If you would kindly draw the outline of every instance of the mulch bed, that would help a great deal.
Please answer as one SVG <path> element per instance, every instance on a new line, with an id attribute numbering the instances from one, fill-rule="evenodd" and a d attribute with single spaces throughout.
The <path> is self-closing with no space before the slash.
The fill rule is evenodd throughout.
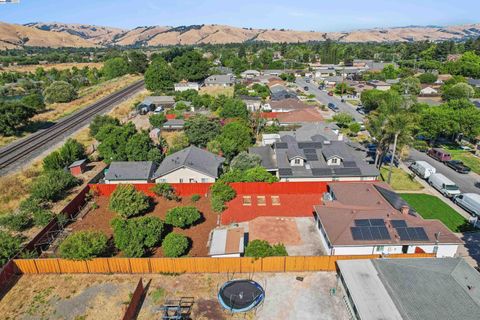
<path id="1" fill-rule="evenodd" d="M 153 211 L 147 213 L 146 216 L 155 216 L 165 220 L 166 213 L 169 209 L 180 206 L 194 206 L 201 212 L 203 219 L 189 229 L 173 228 L 173 232 L 183 234 L 191 239 L 192 246 L 187 255 L 193 257 L 204 257 L 208 256 L 208 251 L 207 244 L 210 232 L 217 226 L 217 221 L 218 215 L 211 210 L 209 199 L 202 197 L 198 202 L 192 202 L 190 197 L 185 197 L 179 202 L 167 200 L 161 197 L 154 197 L 153 200 L 155 204 Z M 109 210 L 109 197 L 101 196 L 95 199 L 96 204 L 98 205 L 98 209 L 93 209 L 81 219 L 68 226 L 73 229 L 73 232 L 83 230 L 94 230 L 101 231 L 108 236 L 113 238 L 113 230 L 109 222 L 118 215 Z M 163 257 L 163 253 L 161 248 L 154 248 L 152 257 Z M 171 230 L 170 226 L 166 226 L 167 230 Z"/>

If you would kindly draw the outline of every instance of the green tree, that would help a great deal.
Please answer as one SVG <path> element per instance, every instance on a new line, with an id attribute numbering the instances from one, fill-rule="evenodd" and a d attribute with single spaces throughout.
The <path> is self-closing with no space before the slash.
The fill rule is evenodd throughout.
<path id="1" fill-rule="evenodd" d="M 148 253 L 149 250 L 160 243 L 164 232 L 164 224 L 162 220 L 156 217 L 145 216 L 147 217 L 142 217 L 125 220 L 116 218 L 111 221 L 113 231 L 115 246 L 127 257 L 141 257 Z"/>
<path id="2" fill-rule="evenodd" d="M 189 227 L 200 219 L 201 215 L 197 208 L 192 206 L 187 206 L 183 207 L 176 207 L 168 210 L 166 215 L 165 222 L 176 227 L 185 228 Z"/>
<path id="3" fill-rule="evenodd" d="M 353 121 L 353 119 L 351 115 L 347 113 L 343 112 L 339 113 L 338 113 L 333 116 L 332 120 L 337 123 L 338 126 L 341 127 L 345 128 L 349 126 Z"/>
<path id="4" fill-rule="evenodd" d="M 90 134 L 90 136 L 95 137 L 102 127 L 107 125 L 120 126 L 120 122 L 119 120 L 108 115 L 96 115 L 91 122 L 89 126 Z"/>
<path id="5" fill-rule="evenodd" d="M 26 105 L 19 101 L 4 101 L 0 100 L 0 134 L 6 135 L 10 135 L 14 134 L 17 128 L 28 123 L 28 121 L 32 116 L 36 114 L 36 110 L 33 107 Z"/>
<path id="6" fill-rule="evenodd" d="M 468 99 L 474 96 L 475 92 L 473 88 L 469 85 L 465 83 L 458 83 L 450 87 L 448 87 L 443 91 L 442 98 L 443 100 L 448 101 L 456 99 Z"/>
<path id="7" fill-rule="evenodd" d="M 232 159 L 236 155 L 242 151 L 246 151 L 248 147 L 252 145 L 253 141 L 253 133 L 251 129 L 243 122 L 238 121 L 234 121 L 225 125 L 222 129 L 220 134 L 217 139 L 221 146 L 223 153 L 227 159 Z"/>
<path id="8" fill-rule="evenodd" d="M 129 138 L 125 146 L 125 151 L 128 161 L 153 161 L 159 164 L 163 158 L 163 155 L 159 149 L 155 147 L 147 132 L 143 131 L 135 134 Z"/>
<path id="9" fill-rule="evenodd" d="M 186 253 L 189 247 L 189 238 L 181 234 L 173 233 L 169 233 L 165 238 L 162 243 L 163 254 L 167 257 L 171 257 L 173 258 L 182 256 Z"/>
<path id="10" fill-rule="evenodd" d="M 33 183 L 30 188 L 30 194 L 33 199 L 37 199 L 43 201 L 56 201 L 61 199 L 65 197 L 69 190 L 78 185 L 80 181 L 69 173 L 63 170 L 52 170 L 44 173 L 37 178 Z"/>
<path id="11" fill-rule="evenodd" d="M 140 214 L 145 212 L 149 208 L 150 204 L 149 198 L 141 192 L 136 190 L 133 185 L 118 185 L 115 190 L 112 194 L 110 198 L 109 205 L 109 209 L 117 213 L 124 218 L 129 218 Z"/>
<path id="12" fill-rule="evenodd" d="M 176 81 L 174 69 L 163 59 L 157 58 L 150 65 L 147 69 L 145 73 L 145 84 L 147 89 L 151 91 L 160 92 L 173 91 L 174 87 L 174 82 Z"/>
<path id="13" fill-rule="evenodd" d="M 30 228 L 32 225 L 32 220 L 29 214 L 23 211 L 19 211 L 21 212 L 16 212 L 7 214 L 0 216 L 0 225 L 4 226 L 8 229 L 12 231 L 16 231 L 18 232 L 23 231 Z"/>
<path id="14" fill-rule="evenodd" d="M 221 128 L 218 119 L 212 119 L 207 117 L 203 115 L 196 115 L 186 120 L 185 125 L 185 133 L 187 136 L 190 143 L 198 147 L 205 147 L 208 142 L 216 138 L 220 133 Z"/>
<path id="15" fill-rule="evenodd" d="M 353 122 L 349 124 L 348 128 L 350 133 L 354 135 L 357 135 L 360 130 L 361 130 L 361 126 L 360 124 L 356 122 Z"/>
<path id="16" fill-rule="evenodd" d="M 176 73 L 177 79 L 182 80 L 197 81 L 202 80 L 208 76 L 209 69 L 209 65 L 207 60 L 202 57 L 201 53 L 195 50 L 189 50 L 183 54 L 174 58 L 172 62 L 172 66 Z"/>
<path id="17" fill-rule="evenodd" d="M 387 64 L 382 71 L 382 73 L 385 77 L 385 79 L 396 79 L 398 76 L 399 70 L 395 68 L 395 66 L 391 64 Z"/>
<path id="18" fill-rule="evenodd" d="M 63 258 L 73 260 L 87 260 L 92 258 L 99 257 L 106 253 L 108 246 L 108 239 L 106 235 L 99 231 L 79 231 L 70 235 L 60 244 L 59 249 L 60 256 Z"/>
<path id="19" fill-rule="evenodd" d="M 55 81 L 49 86 L 44 90 L 43 95 L 47 103 L 62 103 L 69 102 L 77 98 L 77 93 L 75 89 L 72 85 L 67 82 L 63 81 Z"/>
<path id="20" fill-rule="evenodd" d="M 113 79 L 124 75 L 128 73 L 129 71 L 129 67 L 128 63 L 126 59 L 122 57 L 117 57 L 109 59 L 104 63 L 103 69 L 103 73 L 107 79 Z"/>
<path id="21" fill-rule="evenodd" d="M 157 113 L 159 114 L 154 114 L 150 116 L 149 117 L 149 121 L 150 125 L 154 128 L 161 128 L 163 124 L 167 121 L 166 117 L 164 113 Z"/>
<path id="22" fill-rule="evenodd" d="M 236 191 L 228 184 L 220 180 L 216 181 L 211 187 L 211 201 L 212 209 L 216 212 L 222 212 L 225 208 L 225 203 L 232 200 L 236 197 Z"/>
<path id="23" fill-rule="evenodd" d="M 138 51 L 131 51 L 127 54 L 128 68 L 128 73 L 134 74 L 137 73 L 143 74 L 146 70 L 148 66 L 148 59 L 146 55 L 142 52 Z"/>
<path id="24" fill-rule="evenodd" d="M 230 165 L 231 170 L 237 169 L 243 171 L 260 165 L 261 163 L 261 158 L 259 155 L 255 154 L 251 154 L 247 152 L 243 151 L 238 154 L 232 161 Z"/>
<path id="25" fill-rule="evenodd" d="M 83 145 L 76 140 L 69 138 L 62 147 L 58 150 L 54 151 L 47 156 L 43 160 L 43 166 L 45 170 L 57 170 L 64 169 L 75 161 L 80 160 L 86 158 L 85 150 Z"/>
<path id="26" fill-rule="evenodd" d="M 179 201 L 180 199 L 177 195 L 175 190 L 170 183 L 158 183 L 151 189 L 155 194 L 164 198 L 168 200 L 172 200 Z"/>
<path id="27" fill-rule="evenodd" d="M 220 110 L 220 117 L 225 118 L 235 118 L 248 119 L 249 112 L 248 111 L 245 104 L 242 100 L 233 98 L 228 98 L 223 105 Z"/>
<path id="28" fill-rule="evenodd" d="M 418 77 L 418 78 L 421 83 L 424 84 L 431 84 L 436 82 L 438 78 L 438 76 L 437 75 L 432 73 L 427 72 L 422 74 Z"/>
<path id="29" fill-rule="evenodd" d="M 398 84 L 394 85 L 394 86 L 400 94 L 414 95 L 418 95 L 419 94 L 421 90 L 421 86 L 420 81 L 418 78 L 410 76 L 411 77 L 402 78 L 399 82 Z"/>
<path id="30" fill-rule="evenodd" d="M 0 266 L 2 266 L 7 263 L 9 259 L 19 252 L 21 245 L 22 241 L 21 238 L 12 236 L 5 232 L 0 230 Z"/>
<path id="31" fill-rule="evenodd" d="M 184 133 L 177 133 L 171 140 L 171 144 L 169 150 L 168 148 L 168 153 L 171 154 L 181 150 L 188 147 L 190 143 L 186 134 Z"/>
<path id="32" fill-rule="evenodd" d="M 384 94 L 384 92 L 376 89 L 371 89 L 373 90 L 366 90 L 361 93 L 361 101 L 366 110 L 370 111 L 375 110 L 378 108 L 383 98 Z"/>
<path id="33" fill-rule="evenodd" d="M 283 244 L 270 245 L 267 241 L 263 240 L 254 240 L 249 242 L 245 250 L 245 256 L 248 257 L 261 258 L 265 257 L 278 256 L 288 256 L 287 252 Z"/>
<path id="34" fill-rule="evenodd" d="M 38 93 L 32 93 L 23 97 L 21 100 L 22 103 L 33 108 L 37 112 L 41 112 L 45 110 L 45 103 L 42 94 Z"/>

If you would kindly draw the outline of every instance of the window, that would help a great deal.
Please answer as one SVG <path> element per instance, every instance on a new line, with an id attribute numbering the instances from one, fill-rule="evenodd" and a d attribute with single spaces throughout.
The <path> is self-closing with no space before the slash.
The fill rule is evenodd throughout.
<path id="1" fill-rule="evenodd" d="M 272 205 L 274 206 L 278 206 L 280 205 L 280 201 L 279 196 L 271 196 Z"/>
<path id="2" fill-rule="evenodd" d="M 297 159 L 294 160 L 294 162 L 296 165 L 300 165 L 301 164 L 301 160 L 297 158 Z"/>
<path id="3" fill-rule="evenodd" d="M 179 181 L 179 183 L 183 183 L 183 178 L 180 178 Z"/>
<path id="4" fill-rule="evenodd" d="M 384 246 L 376 246 L 375 250 L 377 251 L 375 252 L 383 252 L 384 250 Z"/>
<path id="5" fill-rule="evenodd" d="M 257 202 L 258 206 L 266 206 L 266 197 L 264 196 L 257 196 Z"/>
<path id="6" fill-rule="evenodd" d="M 338 162 L 338 158 L 332 158 L 331 161 L 332 164 L 337 164 Z"/>
<path id="7" fill-rule="evenodd" d="M 252 203 L 251 196 L 243 196 L 243 205 L 246 206 L 251 206 Z"/>

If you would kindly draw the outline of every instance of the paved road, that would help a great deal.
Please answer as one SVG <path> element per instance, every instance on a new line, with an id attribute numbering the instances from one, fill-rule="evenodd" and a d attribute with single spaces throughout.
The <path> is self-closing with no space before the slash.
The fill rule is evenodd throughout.
<path id="1" fill-rule="evenodd" d="M 456 172 L 442 163 L 435 160 L 425 154 L 414 149 L 411 149 L 409 159 L 407 159 L 407 162 L 412 162 L 416 160 L 420 160 L 428 162 L 431 165 L 436 168 L 437 173 L 441 173 L 457 184 L 463 193 L 480 193 L 480 188 L 476 187 L 474 184 L 480 182 L 480 177 L 478 174 L 471 172 L 468 174 L 461 174 Z"/>
<path id="2" fill-rule="evenodd" d="M 110 110 L 116 105 L 142 90 L 144 86 L 143 79 L 130 85 L 106 97 L 101 99 L 82 109 L 54 123 L 47 128 L 36 132 L 22 139 L 0 148 L 0 175 L 7 174 L 19 169 L 28 164 L 37 157 L 45 155 L 52 149 L 60 144 L 71 135 L 80 129 L 88 125 L 95 115 L 104 113 Z"/>
<path id="3" fill-rule="evenodd" d="M 328 105 L 328 103 L 334 103 L 340 110 L 340 112 L 345 112 L 350 114 L 354 117 L 357 122 L 363 122 L 363 116 L 356 111 L 354 106 L 347 103 L 343 103 L 340 99 L 334 96 L 329 96 L 326 91 L 319 90 L 315 83 L 314 84 L 312 80 L 309 84 L 302 78 L 296 78 L 296 84 L 300 86 L 303 91 L 304 86 L 309 88 L 309 90 L 305 92 L 309 94 L 314 94 L 319 101 L 324 105 Z"/>

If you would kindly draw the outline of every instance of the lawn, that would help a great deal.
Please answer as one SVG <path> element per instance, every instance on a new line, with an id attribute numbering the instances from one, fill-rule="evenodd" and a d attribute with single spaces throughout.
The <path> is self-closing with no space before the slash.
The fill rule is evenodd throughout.
<path id="1" fill-rule="evenodd" d="M 414 177 L 410 175 L 402 169 L 393 167 L 392 170 L 392 174 L 390 186 L 397 191 L 418 191 L 424 188 L 419 182 L 415 181 Z M 381 167 L 381 177 L 383 181 L 387 181 L 389 171 L 389 167 Z"/>
<path id="2" fill-rule="evenodd" d="M 200 94 L 207 94 L 211 95 L 215 97 L 222 95 L 228 96 L 229 97 L 233 97 L 234 92 L 234 88 L 232 87 L 227 87 L 213 86 L 211 87 L 204 87 L 200 88 Z"/>
<path id="3" fill-rule="evenodd" d="M 471 152 L 459 149 L 447 149 L 448 151 L 451 155 L 454 160 L 459 160 L 463 162 L 472 169 L 472 171 L 478 174 L 480 174 L 480 158 L 474 156 Z"/>
<path id="4" fill-rule="evenodd" d="M 401 197 L 406 201 L 425 219 L 437 219 L 441 221 L 453 232 L 459 232 L 472 231 L 473 227 L 469 224 L 467 220 L 456 211 L 435 196 L 426 194 L 401 194 Z"/>

